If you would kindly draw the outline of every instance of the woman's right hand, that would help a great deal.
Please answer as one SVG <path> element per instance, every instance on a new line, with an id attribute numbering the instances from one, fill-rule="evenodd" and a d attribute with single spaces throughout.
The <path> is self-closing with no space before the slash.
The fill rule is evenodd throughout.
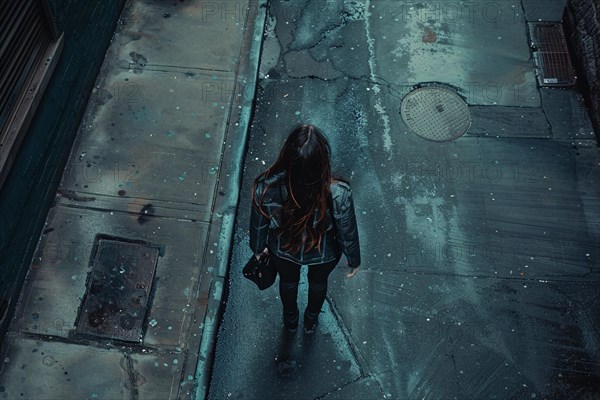
<path id="1" fill-rule="evenodd" d="M 360 267 L 355 267 L 353 268 L 352 268 L 351 272 L 347 273 L 346 276 L 347 278 L 351 278 L 354 277 L 354 276 L 358 271 Z"/>

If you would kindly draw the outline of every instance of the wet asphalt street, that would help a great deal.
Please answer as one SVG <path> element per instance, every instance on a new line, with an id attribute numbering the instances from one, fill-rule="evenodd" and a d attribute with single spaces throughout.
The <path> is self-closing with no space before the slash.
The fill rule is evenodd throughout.
<path id="1" fill-rule="evenodd" d="M 259 89 L 247 153 L 230 271 L 227 304 L 219 332 L 209 395 L 210 399 L 594 399 L 600 397 L 600 268 L 600 153 L 577 89 L 540 88 L 537 84 L 526 29 L 527 21 L 560 20 L 564 1 L 435 2 L 417 3 L 394 1 L 305 1 L 270 1 L 261 59 Z M 334 172 L 351 180 L 361 238 L 363 265 L 355 279 L 347 280 L 343 261 L 331 276 L 328 297 L 315 335 L 283 335 L 277 285 L 261 293 L 240 274 L 250 252 L 247 242 L 252 179 L 273 162 L 290 127 L 299 122 L 311 122 L 322 128 L 332 144 Z M 433 142 L 413 133 L 400 116 L 402 97 L 423 82 L 442 82 L 457 91 L 469 106 L 471 128 L 455 141 Z M 302 278 L 298 305 L 306 305 L 306 279 Z"/>

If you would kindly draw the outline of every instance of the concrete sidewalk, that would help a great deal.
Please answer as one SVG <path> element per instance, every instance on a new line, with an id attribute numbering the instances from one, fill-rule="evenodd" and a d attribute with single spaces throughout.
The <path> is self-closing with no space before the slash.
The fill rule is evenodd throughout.
<path id="1" fill-rule="evenodd" d="M 265 12 L 263 1 L 210 2 L 134 0 L 127 6 L 106 57 L 72 151 L 21 294 L 17 310 L 1 350 L 0 397 L 34 399 L 154 399 L 203 398 L 206 390 L 229 252 L 248 125 L 252 109 Z M 101 240 L 143 244 L 159 253 L 151 289 L 138 284 L 137 289 L 149 292 L 146 315 L 134 315 L 142 324 L 142 340 L 130 343 L 76 332 L 76 324 Z M 115 256 L 125 260 L 127 254 L 119 249 Z M 129 274 L 127 265 L 120 272 Z"/>

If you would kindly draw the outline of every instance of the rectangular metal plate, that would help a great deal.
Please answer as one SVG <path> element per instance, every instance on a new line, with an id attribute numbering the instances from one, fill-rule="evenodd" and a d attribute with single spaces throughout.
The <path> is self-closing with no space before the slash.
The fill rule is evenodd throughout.
<path id="1" fill-rule="evenodd" d="M 576 75 L 571 63 L 566 40 L 561 23 L 554 23 L 542 22 L 529 25 L 534 47 L 534 58 L 539 70 L 538 79 L 540 86 L 556 87 L 573 86 L 576 81 Z"/>
<path id="2" fill-rule="evenodd" d="M 159 253 L 159 249 L 142 244 L 109 239 L 99 239 L 97 248 L 87 286 L 86 294 L 79 312 L 76 325 L 76 333 L 132 342 L 142 342 L 143 324 L 145 317 Z"/>

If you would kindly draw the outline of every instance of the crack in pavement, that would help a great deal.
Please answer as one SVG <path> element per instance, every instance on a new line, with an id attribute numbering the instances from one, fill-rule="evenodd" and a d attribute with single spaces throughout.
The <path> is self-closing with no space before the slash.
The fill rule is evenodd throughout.
<path id="1" fill-rule="evenodd" d="M 320 37 L 317 41 L 317 43 L 308 47 L 296 47 L 292 44 L 299 38 L 293 33 L 296 33 L 296 30 L 292 29 L 292 33 L 293 41 L 286 47 L 290 50 L 306 50 L 317 46 L 327 37 L 327 33 L 341 26 L 345 22 L 342 20 L 338 23 L 325 24 L 320 31 Z M 299 23 L 307 18 L 305 13 L 310 5 L 314 4 L 318 4 L 322 5 L 321 0 L 316 0 L 315 2 L 308 0 L 305 4 L 303 8 L 301 9 L 299 17 L 295 24 L 296 27 Z M 330 2 L 329 4 L 336 5 Z M 307 15 L 311 15 L 310 13 Z"/>
<path id="2" fill-rule="evenodd" d="M 328 392 L 320 396 L 315 397 L 314 400 L 319 400 L 323 399 L 337 391 L 344 389 L 344 388 L 349 386 L 362 380 L 364 380 L 368 378 L 375 378 L 372 376 L 359 376 L 359 377 L 340 386 L 335 388 Z M 383 391 L 381 391 L 383 398 L 387 398 L 386 397 Z"/>
<path id="3" fill-rule="evenodd" d="M 381 393 L 385 393 L 382 383 L 372 371 L 366 359 L 358 347 L 351 338 L 351 336 L 342 317 L 337 308 L 334 301 L 329 294 L 326 298 L 329 304 L 330 310 L 351 352 L 359 368 L 360 376 L 353 382 L 372 376 L 377 383 Z"/>
<path id="4" fill-rule="evenodd" d="M 309 75 L 298 77 L 290 76 L 283 72 L 282 74 L 289 80 L 299 80 L 304 79 L 317 80 L 330 83 L 334 83 L 340 80 L 349 80 L 381 86 L 388 89 L 388 94 L 392 97 L 401 100 L 407 92 L 401 91 L 393 87 L 408 89 L 407 91 L 415 87 L 412 85 L 400 85 L 389 82 L 385 79 L 377 76 L 371 77 L 364 75 L 357 77 L 346 75 L 335 78 L 324 78 L 314 75 Z M 280 82 L 281 78 L 262 78 L 259 82 Z"/>
<path id="5" fill-rule="evenodd" d="M 129 382 L 130 387 L 128 388 L 130 392 L 130 398 L 133 400 L 137 400 L 139 397 L 138 382 L 142 376 L 136 371 L 135 372 L 134 364 L 130 354 L 126 353 L 122 353 L 125 360 L 125 365 L 121 367 L 124 369 L 128 376 Z M 146 379 L 142 378 L 144 381 Z"/>
<path id="6" fill-rule="evenodd" d="M 488 279 L 495 280 L 515 281 L 524 282 L 534 282 L 536 281 L 544 283 L 552 282 L 555 283 L 572 283 L 596 285 L 600 283 L 600 273 L 591 272 L 584 275 L 571 275 L 567 274 L 563 275 L 554 275 L 554 277 L 559 277 L 588 279 L 587 281 L 569 280 L 555 279 L 543 277 L 523 277 L 519 276 L 511 277 L 484 275 L 460 274 L 452 272 L 446 272 L 442 271 L 438 272 L 432 272 L 416 271 L 409 269 L 370 268 L 366 267 L 360 267 L 365 272 L 379 273 L 383 272 L 400 273 L 404 274 L 409 273 L 414 275 L 431 276 L 451 276 L 461 278 Z M 409 268 L 419 269 L 426 268 L 425 266 L 413 266 Z M 595 277 L 598 279 L 597 281 L 589 281 L 589 279 Z"/>
<path id="7" fill-rule="evenodd" d="M 326 65 L 328 69 L 322 72 L 329 73 L 334 72 L 343 76 L 347 74 L 336 67 L 334 61 L 335 57 L 330 57 L 329 50 L 343 48 L 345 44 L 338 44 L 332 36 L 332 32 L 338 32 L 346 27 L 349 22 L 364 20 L 364 9 L 354 3 L 348 4 L 343 1 L 338 2 L 321 13 L 332 14 L 325 17 L 327 21 L 319 31 L 319 38 L 315 40 L 313 37 L 301 38 L 302 34 L 301 32 L 302 26 L 310 23 L 309 17 L 305 17 L 306 9 L 312 4 L 322 4 L 308 1 L 304 6 L 302 10 L 300 10 L 298 19 L 294 18 L 294 22 L 289 31 L 292 38 L 290 42 L 285 47 L 277 32 L 276 26 L 272 28 L 272 34 L 276 39 L 279 45 L 280 51 L 277 64 L 281 66 L 284 71 L 277 71 L 278 74 L 289 76 L 289 70 L 288 63 L 286 59 L 288 55 L 292 55 L 296 53 L 309 56 L 311 60 L 320 65 Z M 276 25 L 280 24 L 281 19 L 277 12 L 270 9 L 269 14 L 271 19 L 277 21 Z M 330 38 L 331 42 L 327 48 L 318 49 Z M 309 42 L 302 44 L 295 44 L 302 41 Z M 334 19 L 338 20 L 334 22 L 329 22 Z M 320 55 L 314 54 L 318 51 Z M 311 27 L 315 27 L 312 23 Z"/>
<path id="8" fill-rule="evenodd" d="M 279 45 L 280 49 L 286 49 L 280 52 L 276 65 L 279 64 L 281 69 L 273 67 L 269 73 L 270 76 L 275 68 L 278 78 L 273 81 L 280 81 L 281 77 L 291 79 L 302 79 L 307 78 L 330 83 L 334 83 L 341 79 L 348 80 L 348 79 L 375 85 L 387 89 L 387 94 L 394 98 L 401 100 L 411 90 L 415 88 L 416 84 L 408 85 L 395 84 L 382 77 L 372 74 L 369 75 L 351 76 L 337 68 L 332 61 L 330 57 L 326 58 L 328 65 L 336 72 L 343 75 L 335 78 L 323 78 L 314 74 L 302 76 L 290 76 L 288 72 L 289 70 L 285 56 L 294 52 L 300 52 L 307 51 L 312 60 L 321 65 L 325 62 L 316 58 L 310 50 L 314 50 L 323 43 L 323 41 L 330 37 L 331 32 L 343 29 L 350 21 L 361 20 L 366 21 L 367 16 L 362 14 L 366 11 L 359 8 L 353 11 L 348 9 L 346 4 L 342 1 L 340 5 L 339 18 L 339 22 L 333 25 L 327 26 L 320 32 L 320 37 L 316 43 L 308 46 L 297 47 L 292 44 L 296 39 L 296 34 L 298 23 L 302 21 L 305 12 L 311 2 L 307 1 L 302 9 L 298 18 L 291 29 L 292 42 L 284 46 L 275 27 L 273 27 L 272 33 Z M 280 24 L 281 17 L 269 7 L 269 16 L 277 21 L 275 25 Z M 338 48 L 343 48 L 344 44 L 334 44 L 327 49 Z M 270 82 L 269 78 L 264 78 L 260 81 Z"/>
<path id="9" fill-rule="evenodd" d="M 461 398 L 462 396 L 462 391 L 460 382 L 459 377 L 459 372 L 457 368 L 456 363 L 455 357 L 453 353 L 451 353 L 448 355 L 452 361 L 453 369 L 454 369 L 454 373 L 456 380 L 457 389 L 460 396 Z"/>

